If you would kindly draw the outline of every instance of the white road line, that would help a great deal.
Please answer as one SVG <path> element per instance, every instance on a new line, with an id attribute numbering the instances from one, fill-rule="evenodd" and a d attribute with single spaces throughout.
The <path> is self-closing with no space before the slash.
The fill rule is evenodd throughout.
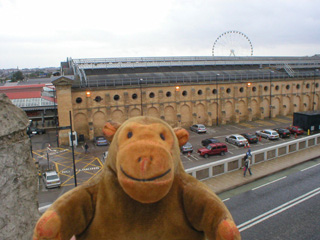
<path id="1" fill-rule="evenodd" d="M 288 176 L 284 176 L 284 177 L 278 179 L 268 183 L 262 185 L 255 188 L 251 189 L 252 191 L 256 190 L 260 188 L 268 185 L 281 180 L 286 178 Z"/>
<path id="2" fill-rule="evenodd" d="M 230 200 L 230 198 L 229 198 L 222 200 L 222 202 L 224 202 Z"/>
<path id="3" fill-rule="evenodd" d="M 290 208 L 315 196 L 320 193 L 320 187 L 309 192 L 279 206 L 273 209 L 254 218 L 237 226 L 240 232 L 241 232 L 251 227 L 280 213 Z"/>
<path id="4" fill-rule="evenodd" d="M 50 205 L 43 206 L 38 208 L 39 212 L 43 213 L 45 211 L 53 204 L 48 204 Z"/>
<path id="5" fill-rule="evenodd" d="M 319 165 L 320 165 L 320 163 L 317 164 L 304 169 L 300 170 L 302 172 L 310 169 Z"/>

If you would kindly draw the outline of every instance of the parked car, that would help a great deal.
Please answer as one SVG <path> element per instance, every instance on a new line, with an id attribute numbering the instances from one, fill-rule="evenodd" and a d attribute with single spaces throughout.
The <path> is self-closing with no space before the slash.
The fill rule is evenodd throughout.
<path id="1" fill-rule="evenodd" d="M 259 136 L 263 137 L 264 138 L 272 140 L 279 139 L 279 135 L 276 131 L 269 129 L 263 129 L 265 130 L 256 131 L 256 135 Z"/>
<path id="2" fill-rule="evenodd" d="M 238 134 L 234 134 L 234 135 L 227 136 L 225 139 L 226 142 L 234 144 L 237 146 L 244 146 L 248 144 L 248 140 L 243 137 L 243 136 Z"/>
<path id="3" fill-rule="evenodd" d="M 279 136 L 282 138 L 286 138 L 290 137 L 290 133 L 291 134 L 289 130 L 284 128 L 275 128 L 277 129 L 273 129 L 277 132 L 278 132 Z"/>
<path id="4" fill-rule="evenodd" d="M 295 134 L 300 135 L 304 134 L 304 130 L 301 128 L 297 126 L 291 126 L 287 128 L 292 134 Z"/>
<path id="5" fill-rule="evenodd" d="M 257 143 L 258 141 L 258 139 L 256 135 L 255 134 L 247 133 L 242 133 L 241 135 L 245 138 L 246 138 L 249 143 Z"/>
<path id="6" fill-rule="evenodd" d="M 214 138 L 207 138 L 209 139 L 205 139 L 201 141 L 202 146 L 206 146 L 210 144 L 211 143 L 216 143 L 220 142 L 218 139 Z"/>
<path id="7" fill-rule="evenodd" d="M 105 137 L 103 136 L 97 136 L 99 137 L 95 137 L 94 140 L 94 144 L 97 146 L 107 146 L 109 143 Z"/>
<path id="8" fill-rule="evenodd" d="M 188 152 L 192 153 L 193 151 L 193 147 L 191 143 L 189 142 L 186 143 L 186 144 L 181 147 L 181 152 L 184 153 L 188 153 Z"/>
<path id="9" fill-rule="evenodd" d="M 46 133 L 45 129 L 41 129 L 34 127 L 28 127 L 27 130 L 28 135 L 41 135 Z"/>
<path id="10" fill-rule="evenodd" d="M 221 155 L 225 155 L 226 152 L 228 152 L 227 145 L 224 143 L 211 143 L 207 146 L 199 149 L 198 150 L 199 155 L 204 157 L 207 158 L 211 155 L 215 155 L 219 154 Z"/>
<path id="11" fill-rule="evenodd" d="M 50 188 L 59 187 L 61 186 L 61 181 L 59 177 L 57 172 L 53 170 L 49 171 L 47 171 L 42 174 L 42 177 L 46 188 Z"/>
<path id="12" fill-rule="evenodd" d="M 198 133 L 205 133 L 207 132 L 207 128 L 202 124 L 194 124 L 196 125 L 192 125 L 190 128 L 190 130 Z"/>

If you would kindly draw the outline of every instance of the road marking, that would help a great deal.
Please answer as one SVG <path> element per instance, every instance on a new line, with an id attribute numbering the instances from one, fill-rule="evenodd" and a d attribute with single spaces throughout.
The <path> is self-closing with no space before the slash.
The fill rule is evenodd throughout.
<path id="1" fill-rule="evenodd" d="M 241 232 L 252 227 L 257 224 L 262 222 L 276 215 L 305 201 L 319 194 L 320 194 L 320 187 L 309 192 L 279 206 L 273 209 L 254 218 L 237 226 L 240 232 Z"/>
<path id="2" fill-rule="evenodd" d="M 255 188 L 251 189 L 252 191 L 256 190 L 260 188 L 268 185 L 276 182 L 286 178 L 288 176 L 285 176 L 283 177 L 273 181 L 259 186 Z"/>
<path id="3" fill-rule="evenodd" d="M 230 198 L 229 198 L 222 200 L 222 202 L 224 202 L 230 200 Z"/>
<path id="4" fill-rule="evenodd" d="M 300 170 L 302 172 L 310 169 L 319 165 L 320 165 L 320 163 L 317 164 L 309 167 L 308 167 L 304 169 Z"/>
<path id="5" fill-rule="evenodd" d="M 265 126 L 274 126 L 275 124 L 270 122 L 258 120 L 256 122 L 261 124 Z"/>
<path id="6" fill-rule="evenodd" d="M 50 205 L 43 206 L 38 208 L 39 212 L 43 213 L 44 212 L 53 204 L 48 204 Z"/>

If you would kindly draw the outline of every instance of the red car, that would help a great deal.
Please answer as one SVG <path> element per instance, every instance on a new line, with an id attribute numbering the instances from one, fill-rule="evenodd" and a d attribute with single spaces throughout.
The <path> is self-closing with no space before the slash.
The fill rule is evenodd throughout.
<path id="1" fill-rule="evenodd" d="M 301 128 L 297 126 L 291 126 L 287 128 L 290 132 L 290 133 L 300 135 L 304 134 L 304 130 Z"/>
<path id="2" fill-rule="evenodd" d="M 218 155 L 216 154 L 224 155 L 228 150 L 226 144 L 222 143 L 212 143 L 203 148 L 198 149 L 198 151 L 199 155 L 204 157 L 207 158 L 210 156 L 208 155 Z"/>

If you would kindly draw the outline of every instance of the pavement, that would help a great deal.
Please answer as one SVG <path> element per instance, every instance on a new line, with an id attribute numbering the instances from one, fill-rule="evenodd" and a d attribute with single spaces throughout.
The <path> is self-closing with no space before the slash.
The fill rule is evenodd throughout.
<path id="1" fill-rule="evenodd" d="M 208 186 L 217 194 L 224 192 L 257 180 L 259 179 L 275 173 L 294 166 L 307 161 L 320 157 L 320 146 L 317 145 L 298 152 L 294 153 L 281 157 L 256 164 L 251 166 L 252 176 L 247 171 L 246 177 L 243 176 L 243 168 L 226 174 L 221 175 L 202 181 L 204 183 Z"/>

